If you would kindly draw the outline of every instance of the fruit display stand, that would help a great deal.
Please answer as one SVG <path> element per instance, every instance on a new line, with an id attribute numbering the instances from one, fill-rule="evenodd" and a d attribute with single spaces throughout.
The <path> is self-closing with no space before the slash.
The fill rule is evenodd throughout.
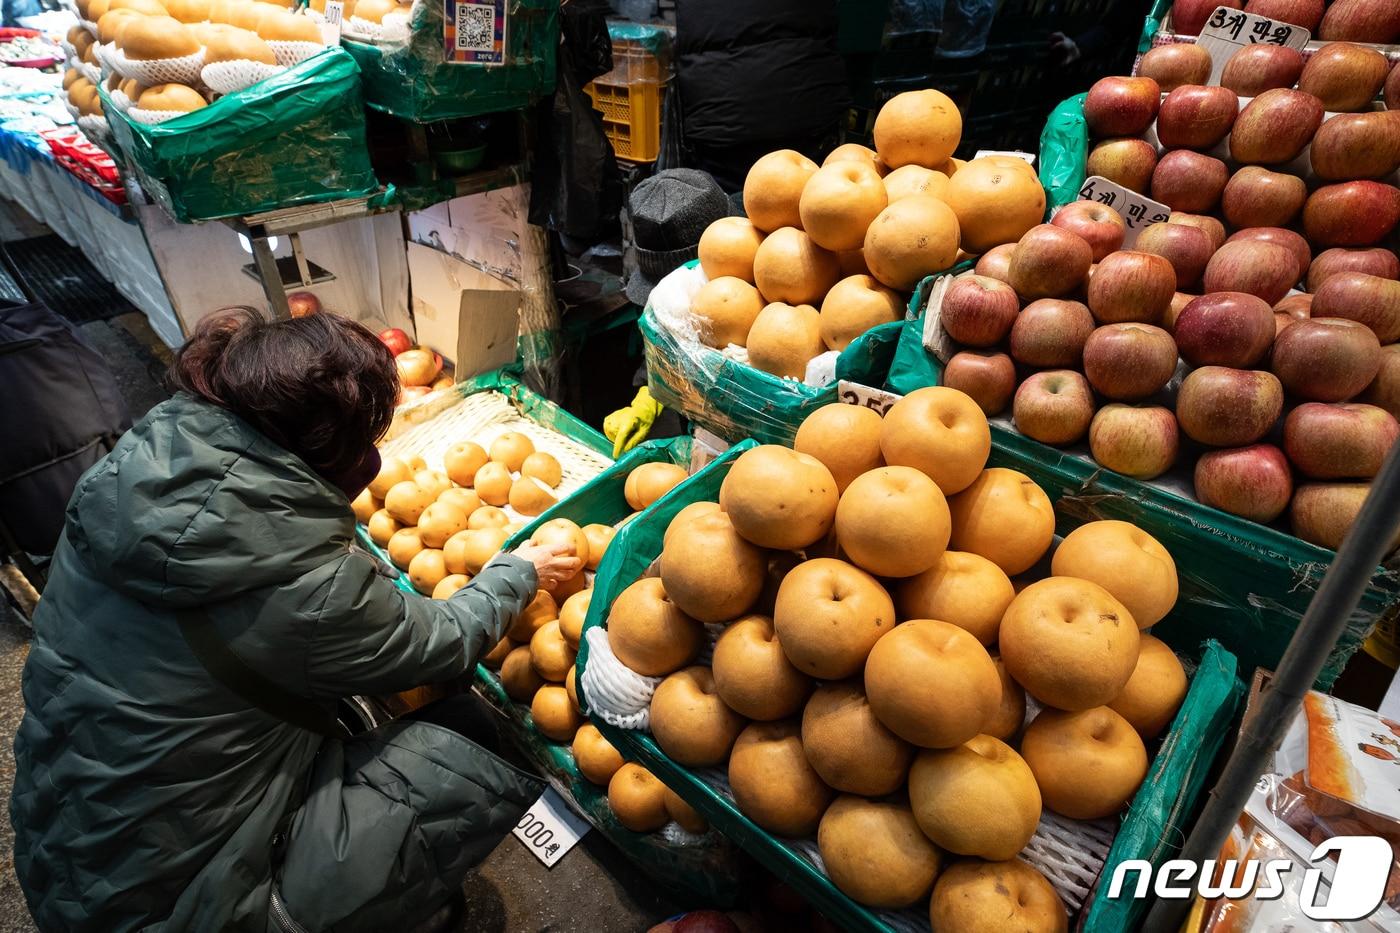
<path id="1" fill-rule="evenodd" d="M 242 91 L 226 95 L 209 106 L 153 126 L 136 122 L 112 104 L 104 86 L 99 91 L 118 149 L 148 194 L 180 222 L 242 216 L 280 208 L 366 197 L 380 188 L 369 161 L 359 70 L 348 53 L 333 47 Z"/>
<path id="2" fill-rule="evenodd" d="M 649 571 L 661 552 L 662 536 L 673 518 L 690 503 L 716 500 L 722 482 L 735 458 L 755 445 L 748 440 L 730 449 L 618 532 L 600 565 L 577 659 L 580 700 L 591 719 L 626 758 L 640 760 L 717 827 L 799 891 L 828 918 L 849 930 L 898 931 L 928 929 L 928 912 L 918 907 L 896 912 L 878 912 L 859 905 L 837 889 L 826 876 L 812 840 L 779 839 L 738 811 L 722 771 L 693 771 L 680 766 L 661 751 L 638 717 L 606 712 L 594 700 L 627 692 L 627 674 L 607 650 L 606 619 L 615 597 Z M 1079 911 L 1085 929 L 1097 931 L 1131 930 L 1142 908 L 1128 902 L 1108 900 L 1098 878 L 1111 874 L 1112 866 L 1126 859 L 1165 860 L 1183 828 L 1245 692 L 1233 656 L 1216 642 L 1208 642 L 1189 653 L 1195 668 L 1187 695 L 1120 827 L 1107 820 L 1082 826 L 1048 815 L 1024 856 L 1036 864 Z M 1170 615 L 1163 628 L 1176 624 Z M 598 670 L 590 674 L 590 660 Z"/>
<path id="3" fill-rule="evenodd" d="M 559 39 L 558 4 L 543 0 L 508 0 L 503 8 L 501 61 L 445 61 L 444 4 L 421 0 L 413 4 L 404 36 L 372 40 L 349 31 L 354 21 L 348 23 L 343 46 L 360 66 L 367 105 L 400 118 L 422 123 L 481 115 L 525 108 L 554 88 L 557 50 Z"/>
<path id="4" fill-rule="evenodd" d="M 536 518 L 506 543 L 505 550 L 517 548 L 541 523 L 560 517 L 615 521 L 630 513 L 621 493 L 627 475 L 634 467 L 651 462 L 687 462 L 690 450 L 689 439 L 646 442 L 615 463 L 610 460 L 611 442 L 565 411 L 522 386 L 509 372 L 496 371 L 465 381 L 412 407 L 411 417 L 397 420 L 382 448 L 385 457 L 419 455 L 431 463 L 439 462 L 445 449 L 464 438 L 485 442 L 509 430 L 529 436 L 538 450 L 552 454 L 563 468 L 559 502 Z M 582 778 L 569 747 L 545 738 L 533 725 L 529 706 L 516 703 L 506 693 L 496 673 L 478 663 L 472 677 L 479 693 L 501 713 L 500 722 L 511 743 L 530 759 L 583 817 L 656 881 L 678 895 L 706 903 L 733 902 L 740 886 L 733 848 L 715 832 L 698 838 L 672 826 L 658 833 L 636 833 L 620 825 L 609 806 L 606 790 Z M 359 543 L 387 564 L 389 554 L 370 540 L 365 526 L 358 525 Z M 404 592 L 416 592 L 403 573 L 394 581 Z"/>
<path id="5" fill-rule="evenodd" d="M 1054 500 L 1061 534 L 1090 520 L 1117 519 L 1131 522 L 1161 541 L 1177 558 L 1182 593 L 1170 626 L 1162 637 L 1180 652 L 1213 637 L 1238 657 L 1244 676 L 1259 667 L 1273 669 L 1278 663 L 1334 555 L 1332 551 L 1303 541 L 1284 530 L 1248 520 L 1202 504 L 1192 497 L 1189 471 L 1170 473 L 1158 480 L 1144 482 L 1108 470 L 1095 463 L 1084 444 L 1062 449 L 1045 445 L 1016 431 L 1009 413 L 990 419 L 993 447 L 989 463 L 1025 472 Z M 1400 578 L 1380 568 L 1320 675 L 1317 689 L 1328 690 L 1377 623 L 1394 617 L 1400 610 Z M 907 321 L 886 388 L 900 395 L 940 382 L 944 363 L 925 346 L 925 319 Z M 938 277 L 930 277 L 916 293 L 915 300 L 927 303 Z"/>
<path id="6" fill-rule="evenodd" d="M 883 383 L 902 325 L 897 322 L 877 326 L 855 341 L 835 358 L 833 380 L 819 387 L 771 375 L 702 344 L 679 322 L 688 308 L 688 297 L 680 307 L 658 308 L 649 303 L 640 320 L 650 390 L 656 400 L 731 443 L 750 437 L 765 443 L 791 444 L 798 426 L 813 410 L 837 400 L 837 379 L 875 385 Z M 697 284 L 706 281 L 695 260 L 671 275 L 693 275 Z"/>

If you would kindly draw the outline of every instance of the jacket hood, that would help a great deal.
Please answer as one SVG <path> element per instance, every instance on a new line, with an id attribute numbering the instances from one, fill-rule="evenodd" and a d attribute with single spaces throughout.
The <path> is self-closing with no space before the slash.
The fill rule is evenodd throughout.
<path id="1" fill-rule="evenodd" d="M 231 412 L 182 393 L 154 408 L 80 482 L 67 510 L 67 541 L 106 585 L 143 602 L 183 607 L 227 599 L 240 593 L 290 580 L 342 554 L 353 540 L 354 519 L 344 495 L 293 454 L 273 443 Z"/>

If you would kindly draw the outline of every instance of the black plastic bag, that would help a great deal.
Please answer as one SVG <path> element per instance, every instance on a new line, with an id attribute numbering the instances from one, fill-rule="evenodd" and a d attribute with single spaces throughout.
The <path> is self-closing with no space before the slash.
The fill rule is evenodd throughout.
<path id="1" fill-rule="evenodd" d="M 609 8 L 604 0 L 574 0 L 561 6 L 561 45 L 558 58 L 558 77 L 553 99 L 541 102 L 537 111 L 538 138 L 532 180 L 529 222 L 585 241 L 594 241 L 615 233 L 624 193 L 622 178 L 611 143 L 605 135 L 602 119 L 583 89 L 585 84 L 612 69 L 611 43 L 605 19 Z"/>

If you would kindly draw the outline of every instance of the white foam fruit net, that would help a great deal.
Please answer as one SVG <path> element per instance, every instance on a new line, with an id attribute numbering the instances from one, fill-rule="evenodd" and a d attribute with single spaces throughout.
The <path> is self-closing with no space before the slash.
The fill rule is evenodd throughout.
<path id="1" fill-rule="evenodd" d="M 202 48 L 193 54 L 177 58 L 150 60 L 139 60 L 127 58 L 120 49 L 113 48 L 108 55 L 112 68 L 123 77 L 134 79 L 148 87 L 166 83 L 176 83 L 193 86 L 198 83 L 204 60 L 204 52 Z"/>
<path id="2" fill-rule="evenodd" d="M 285 70 L 283 65 L 268 65 L 262 62 L 246 60 L 216 62 L 204 65 L 200 73 L 201 81 L 215 92 L 221 94 L 230 94 L 241 90 Z"/>
<path id="3" fill-rule="evenodd" d="M 278 65 L 284 68 L 291 67 L 323 51 L 325 47 L 321 43 L 308 41 L 276 40 L 268 40 L 267 44 L 272 49 Z"/>
<path id="4" fill-rule="evenodd" d="M 148 125 L 157 125 L 185 115 L 184 111 L 167 111 L 146 109 L 132 106 L 127 111 L 127 115 L 136 122 Z"/>

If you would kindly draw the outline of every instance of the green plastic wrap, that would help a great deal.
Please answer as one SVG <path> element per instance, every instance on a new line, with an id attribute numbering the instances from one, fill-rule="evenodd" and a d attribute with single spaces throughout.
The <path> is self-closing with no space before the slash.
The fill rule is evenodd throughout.
<path id="1" fill-rule="evenodd" d="M 1196 806 L 1213 763 L 1227 736 L 1231 734 L 1246 693 L 1246 685 L 1238 676 L 1238 660 L 1213 639 L 1204 643 L 1190 689 L 1114 841 L 1105 865 L 1115 866 L 1129 859 L 1146 859 L 1158 866 L 1176 852 L 1194 818 Z M 1107 884 L 1099 884 L 1086 910 L 1081 933 L 1114 933 L 1138 929 L 1151 901 L 1129 897 L 1107 898 Z M 1178 744 L 1185 742 L 1199 743 L 1199 747 L 1183 753 Z M 1106 870 L 1104 877 L 1111 877 L 1111 869 Z"/>
<path id="2" fill-rule="evenodd" d="M 1040 139 L 1039 178 L 1046 193 L 1047 210 L 1052 210 L 1077 199 L 1084 183 L 1089 141 L 1088 129 L 1083 114 L 1083 105 L 1086 95 L 1080 94 L 1067 99 L 1056 106 L 1047 120 Z"/>
<path id="3" fill-rule="evenodd" d="M 1153 38 L 1161 31 L 1163 23 L 1172 6 L 1172 0 L 1154 0 L 1146 17 L 1138 46 L 1139 53 L 1144 53 L 1152 47 Z"/>
<path id="4" fill-rule="evenodd" d="M 659 323 L 652 308 L 646 308 L 640 321 L 650 391 L 656 400 L 731 443 L 750 437 L 764 443 L 790 445 L 800 424 L 812 411 L 838 400 L 836 382 L 818 388 L 778 377 L 727 358 L 715 349 L 685 341 Z M 835 367 L 835 378 L 877 387 L 884 382 L 902 326 L 898 321 L 876 326 L 855 340 L 840 354 Z"/>
<path id="5" fill-rule="evenodd" d="M 104 110 L 118 146 L 145 191 L 180 223 L 246 215 L 287 207 L 370 195 L 379 188 L 367 151 L 359 69 L 350 55 L 333 47 L 249 88 L 224 96 L 207 107 L 154 126 L 136 123 L 112 105 L 104 87 L 99 88 Z"/>
<path id="6" fill-rule="evenodd" d="M 1100 468 L 1083 447 L 1067 450 L 1047 446 L 1018 433 L 1006 414 L 991 421 L 993 448 L 988 464 L 1019 470 L 1034 479 L 1056 504 L 1058 530 L 1063 534 L 1088 521 L 1111 518 L 1132 522 L 1157 538 L 1174 555 L 1181 583 L 1180 599 L 1171 624 L 1153 632 L 1180 652 L 1214 637 L 1238 658 L 1243 673 L 1248 677 L 1256 667 L 1276 668 L 1335 553 L 1308 543 L 1280 529 L 1259 524 L 1204 505 L 1191 498 L 1189 474 L 1146 483 Z M 1379 568 L 1314 686 L 1327 692 L 1378 621 L 1400 617 L 1400 574 Z M 922 321 L 909 321 L 901 337 L 885 388 L 902 395 L 939 382 L 943 365 L 922 346 Z"/>
<path id="7" fill-rule="evenodd" d="M 1182 838 L 1180 822 L 1194 809 L 1202 782 L 1225 736 L 1245 687 L 1235 679 L 1233 658 L 1218 645 L 1207 645 L 1180 712 L 1154 759 L 1151 775 L 1134 799 L 1105 871 L 1122 859 L 1141 858 L 1163 861 Z M 640 760 L 719 829 L 800 893 L 829 919 L 847 930 L 894 931 L 885 917 L 858 904 L 839 892 L 813 863 L 745 817 L 732 802 L 691 771 L 670 760 L 646 732 L 619 729 L 594 718 L 595 724 L 626 758 Z M 722 482 L 735 458 L 754 444 L 746 440 L 677 487 L 617 533 L 599 568 L 584 631 L 603 626 L 616 596 L 645 572 L 660 553 L 664 531 L 677 513 L 691 502 L 716 500 Z M 1086 907 L 1098 933 L 1110 930 L 1127 930 L 1131 905 L 1103 904 L 1098 894 Z M 580 683 L 589 660 L 586 639 L 578 653 L 577 668 Z"/>
<path id="8" fill-rule="evenodd" d="M 415 3 L 407 42 L 372 44 L 344 38 L 343 45 L 362 69 L 365 99 L 370 107 L 418 123 L 470 117 L 524 108 L 554 89 L 559 29 L 557 0 L 507 0 L 504 63 L 494 64 L 446 62 L 443 29 L 444 3 L 428 1 Z"/>

